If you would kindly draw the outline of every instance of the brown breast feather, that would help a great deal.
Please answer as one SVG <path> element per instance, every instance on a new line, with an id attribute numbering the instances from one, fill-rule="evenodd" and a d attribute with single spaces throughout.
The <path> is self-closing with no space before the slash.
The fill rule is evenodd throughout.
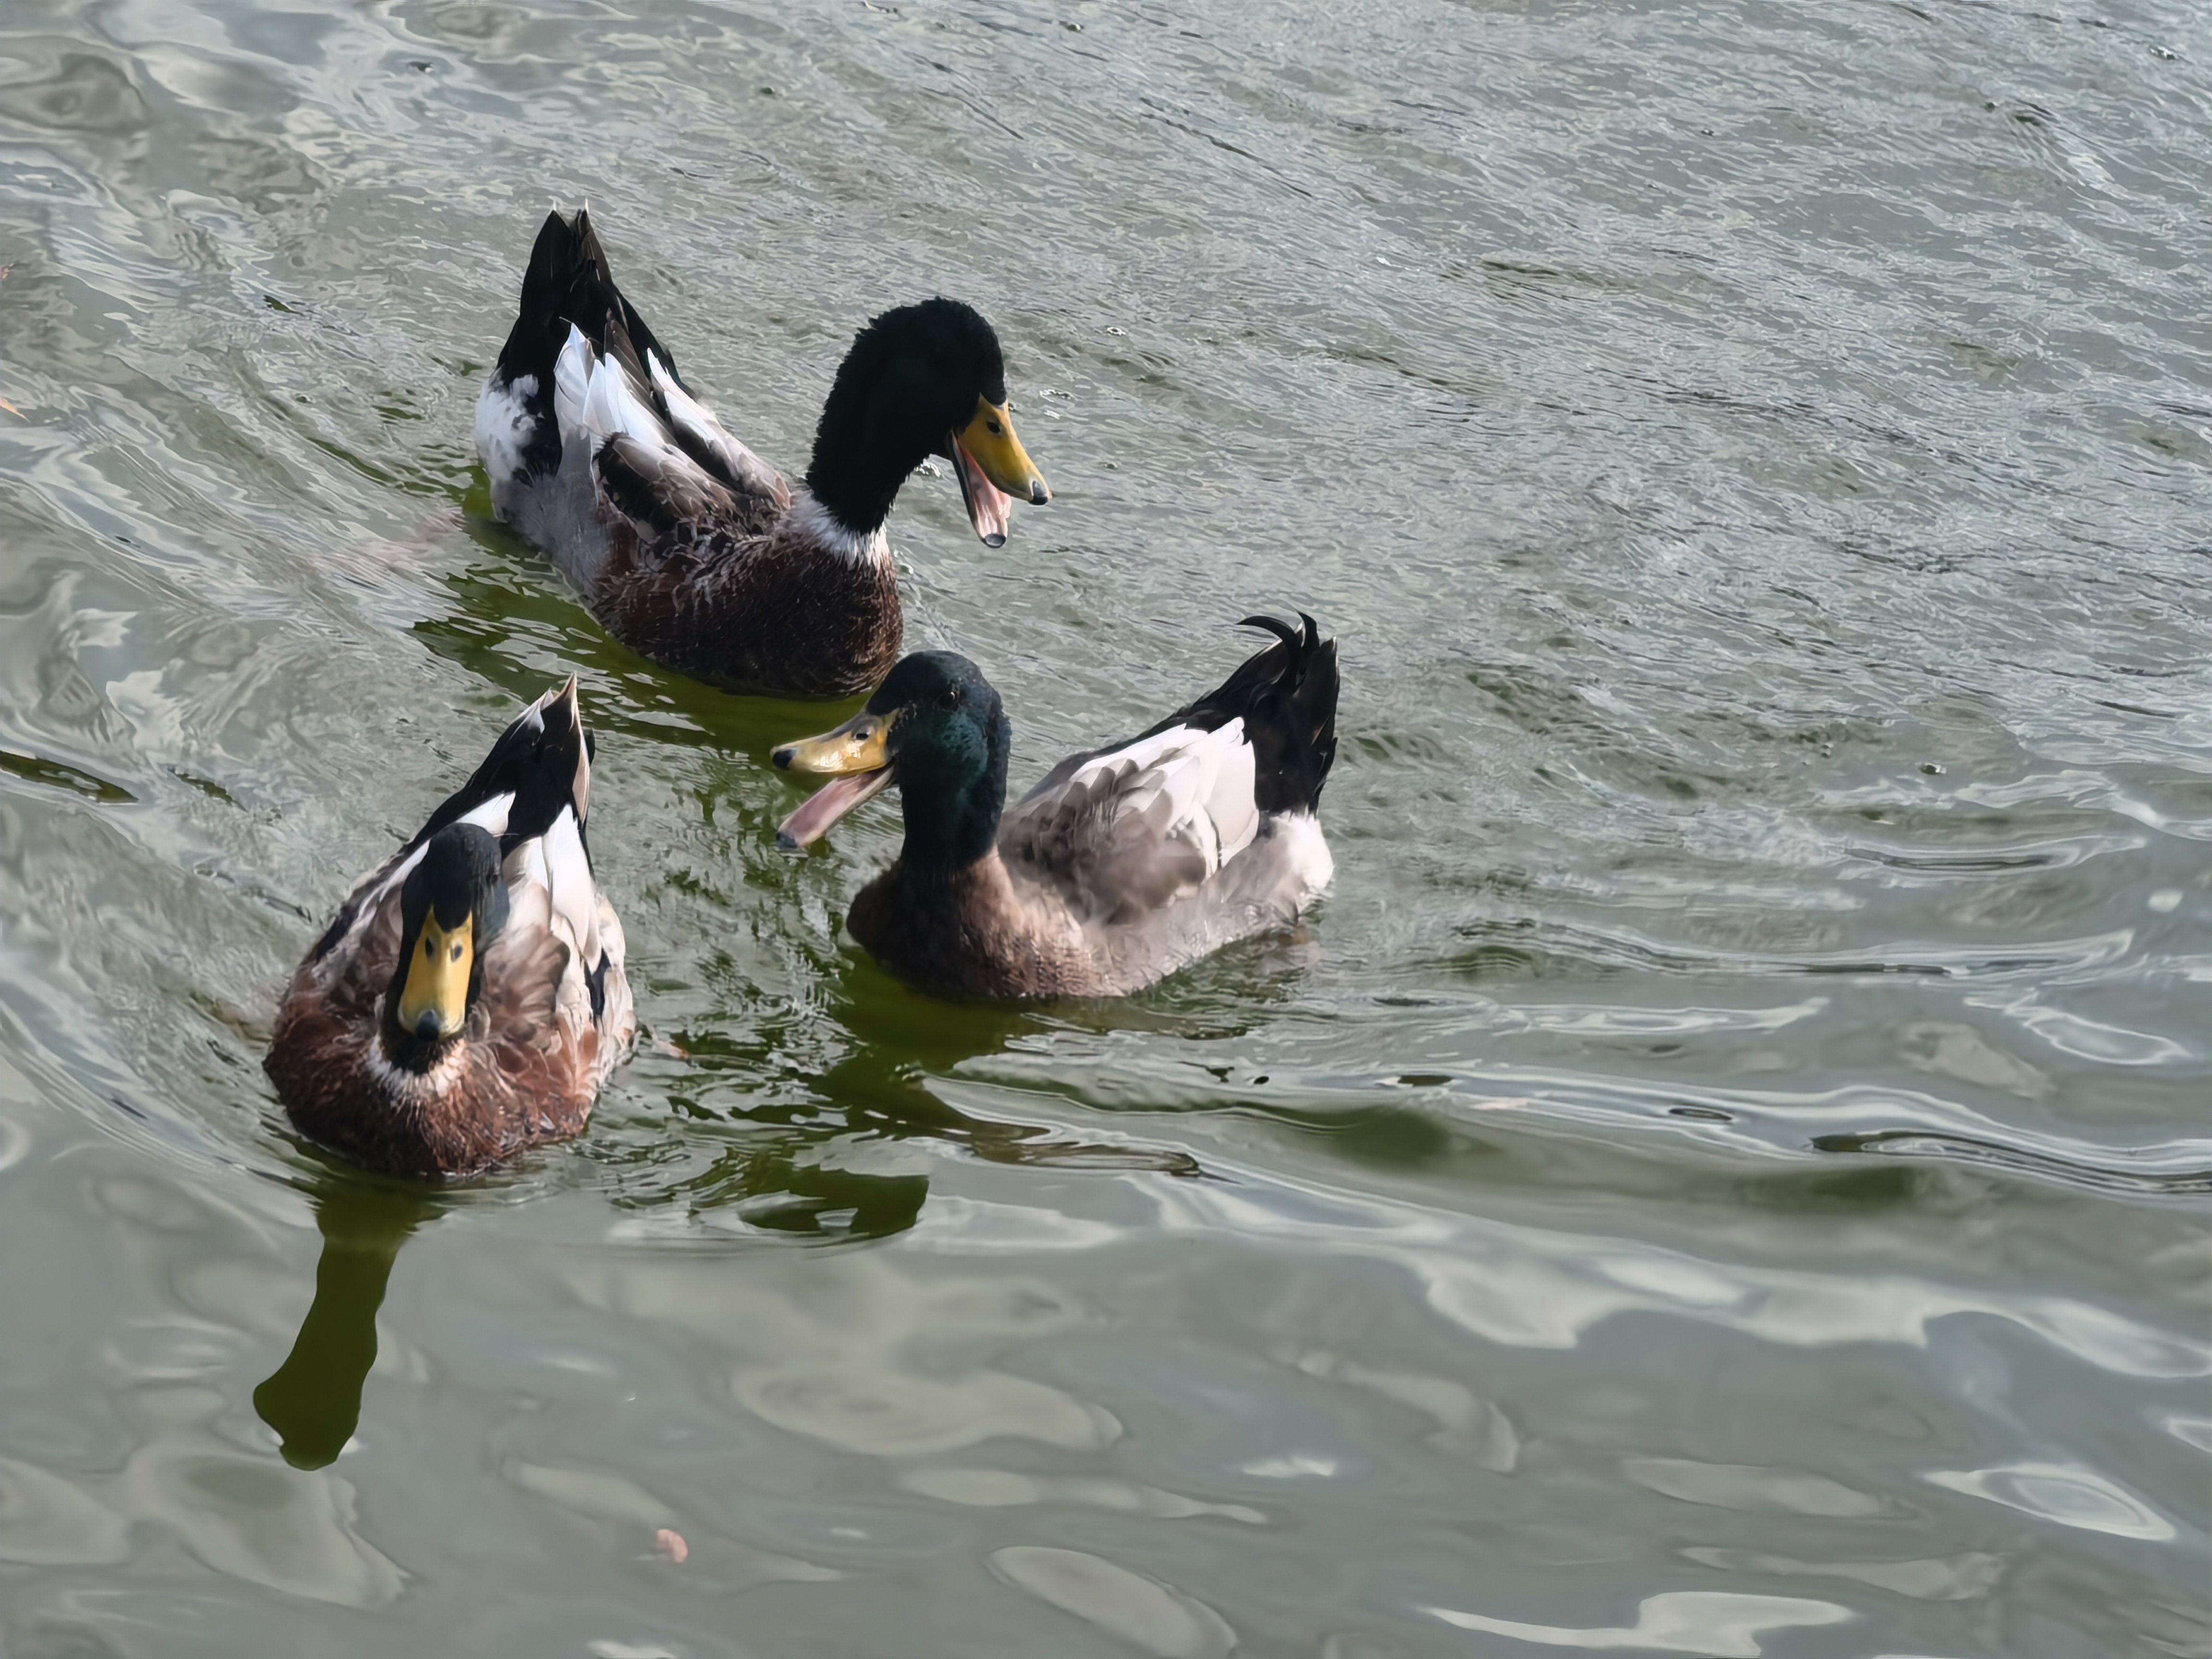
<path id="1" fill-rule="evenodd" d="M 897 861 L 857 894 L 847 922 L 852 936 L 890 972 L 919 986 L 957 994 L 1014 998 L 1109 994 L 1112 989 L 1086 951 L 1072 917 L 1048 894 L 1018 891 L 996 852 L 945 880 L 919 879 Z"/>
<path id="2" fill-rule="evenodd" d="M 487 1169 L 532 1146 L 575 1134 L 586 1124 L 595 1092 L 596 1030 L 574 1031 L 554 1012 L 554 992 L 568 961 L 568 948 L 548 934 L 504 935 L 487 951 L 483 991 L 469 1019 L 458 1060 L 411 1087 L 400 1087 L 370 1058 L 380 1052 L 380 1003 L 392 975 L 399 944 L 399 901 L 396 889 L 368 924 L 357 948 L 301 965 L 285 998 L 265 1065 L 295 1124 L 306 1137 L 365 1167 L 397 1175 L 460 1175 Z"/>

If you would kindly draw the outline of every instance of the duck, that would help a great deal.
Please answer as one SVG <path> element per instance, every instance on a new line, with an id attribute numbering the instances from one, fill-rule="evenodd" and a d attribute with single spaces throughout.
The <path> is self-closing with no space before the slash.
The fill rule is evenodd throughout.
<path id="1" fill-rule="evenodd" d="M 601 1084 L 629 1055 L 636 1031 L 622 926 L 594 879 L 586 842 L 592 750 L 574 678 L 532 702 L 503 732 L 480 767 L 393 856 L 360 878 L 295 974 L 281 1003 L 264 1066 L 293 1124 L 305 1138 L 349 1162 L 383 1174 L 457 1177 L 483 1172 L 531 1148 L 576 1135 L 586 1127 Z"/>
<path id="2" fill-rule="evenodd" d="M 787 850 L 810 846 L 844 815 L 888 788 L 898 788 L 905 835 L 897 859 L 860 890 L 847 917 L 849 935 L 892 975 L 931 992 L 971 998 L 1114 997 L 1137 991 L 1238 939 L 1289 925 L 1328 884 L 1334 868 L 1316 811 L 1334 756 L 1339 677 L 1336 647 L 1301 612 L 1302 629 L 1266 615 L 1240 623 L 1277 636 L 1220 685 L 1129 740 L 1067 757 L 1009 809 L 1005 805 L 1012 727 L 1000 695 L 971 660 L 952 651 L 924 651 L 903 657 L 855 715 L 830 732 L 774 749 L 776 767 L 833 779 L 787 818 L 777 836 Z"/>
<path id="3" fill-rule="evenodd" d="M 976 535 L 993 549 L 1006 543 L 1012 498 L 1042 506 L 1052 493 L 1014 432 L 999 336 L 973 307 L 942 296 L 882 312 L 856 333 L 823 402 L 808 471 L 796 488 L 730 434 L 681 378 L 672 354 L 617 288 L 586 209 L 565 218 L 556 208 L 541 226 L 523 280 L 519 314 L 477 404 L 476 440 L 495 512 L 562 570 L 602 624 L 621 642 L 659 665 L 730 691 L 822 699 L 852 696 L 878 683 L 900 654 L 902 618 L 885 522 L 904 480 L 933 455 L 950 463 Z"/>

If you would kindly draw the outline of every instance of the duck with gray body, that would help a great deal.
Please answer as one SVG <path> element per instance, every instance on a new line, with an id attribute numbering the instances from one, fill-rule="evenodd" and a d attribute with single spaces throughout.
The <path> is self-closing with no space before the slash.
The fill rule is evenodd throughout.
<path id="1" fill-rule="evenodd" d="M 858 894 L 848 920 L 852 936 L 890 971 L 926 988 L 981 997 L 1109 996 L 1139 989 L 1237 939 L 1291 923 L 1329 881 L 1334 866 L 1317 820 L 1317 802 L 1335 752 L 1336 647 L 1304 617 L 1303 632 L 1269 617 L 1254 618 L 1279 641 L 1246 661 L 1224 684 L 1125 743 L 1069 757 L 1009 810 L 1005 805 L 1012 726 L 998 693 L 964 656 L 933 651 L 903 658 L 859 714 L 832 732 L 775 750 L 777 766 L 835 778 L 785 822 L 778 840 L 792 848 L 810 843 L 852 808 L 895 784 L 900 790 L 906 837 L 898 859 Z"/>
<path id="2" fill-rule="evenodd" d="M 611 633 L 657 663 L 729 690 L 808 696 L 848 696 L 876 683 L 897 658 L 902 624 L 885 522 L 902 482 L 931 454 L 951 461 L 977 534 L 991 547 L 1004 544 L 1013 496 L 1042 505 L 1051 494 L 1013 433 L 1000 343 L 989 324 L 969 306 L 942 297 L 882 313 L 856 336 L 824 402 L 806 481 L 796 489 L 726 430 L 680 379 L 672 356 L 616 286 L 587 213 L 549 215 L 532 249 L 516 321 L 477 404 L 476 435 L 495 511 L 560 566 Z"/>

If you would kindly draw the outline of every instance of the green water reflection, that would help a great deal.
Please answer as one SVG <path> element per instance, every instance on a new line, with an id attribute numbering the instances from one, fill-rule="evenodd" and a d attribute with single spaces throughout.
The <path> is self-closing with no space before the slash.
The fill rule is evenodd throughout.
<path id="1" fill-rule="evenodd" d="M 252 1391 L 256 1413 L 278 1435 L 284 1460 L 296 1469 L 319 1469 L 337 1460 L 360 1424 L 364 1383 L 378 1354 L 376 1322 L 399 1250 L 419 1227 L 439 1213 L 442 1200 L 434 1189 L 333 1170 L 314 1180 L 308 1194 L 322 1240 L 313 1303 L 283 1365 Z"/>

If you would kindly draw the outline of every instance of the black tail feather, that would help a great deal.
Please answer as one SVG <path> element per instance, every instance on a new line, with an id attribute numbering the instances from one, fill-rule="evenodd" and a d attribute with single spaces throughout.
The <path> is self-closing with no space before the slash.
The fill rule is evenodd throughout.
<path id="1" fill-rule="evenodd" d="M 618 289 L 586 210 L 580 209 L 569 219 L 553 210 L 541 226 L 524 277 L 517 319 L 500 357 L 499 372 L 510 381 L 524 375 L 538 376 L 541 392 L 550 396 L 553 367 L 574 324 L 603 352 L 608 348 L 611 323 L 624 335 L 637 357 L 653 353 L 682 385 L 674 359 Z"/>
<path id="2" fill-rule="evenodd" d="M 488 799 L 510 792 L 514 798 L 501 845 L 502 855 L 526 840 L 544 834 L 564 807 L 575 806 L 580 830 L 585 805 L 575 799 L 575 784 L 582 771 L 587 738 L 578 712 L 568 699 L 556 697 L 541 708 L 526 711 L 502 732 L 483 763 L 462 787 L 442 804 L 403 852 L 410 849 Z"/>
<path id="3" fill-rule="evenodd" d="M 1335 641 L 1322 641 L 1313 617 L 1300 612 L 1303 632 L 1273 617 L 1252 616 L 1237 624 L 1267 630 L 1279 641 L 1243 662 L 1221 686 L 1149 729 L 1146 738 L 1180 725 L 1211 731 L 1240 717 L 1255 750 L 1256 803 L 1264 812 L 1314 811 L 1336 753 L 1335 718 L 1340 682 Z"/>
<path id="4" fill-rule="evenodd" d="M 394 860 L 405 858 L 438 832 L 489 799 L 510 793 L 514 799 L 499 848 L 502 857 L 524 841 L 546 832 L 563 807 L 574 806 L 580 840 L 588 802 L 576 799 L 576 782 L 589 775 L 583 763 L 592 744 L 574 703 L 558 696 L 541 709 L 527 710 L 511 723 L 468 781 L 439 806 L 422 829 L 401 848 Z M 309 957 L 319 962 L 352 927 L 365 895 L 359 891 L 349 897 Z M 541 718 L 534 727 L 530 721 L 533 711 Z"/>

